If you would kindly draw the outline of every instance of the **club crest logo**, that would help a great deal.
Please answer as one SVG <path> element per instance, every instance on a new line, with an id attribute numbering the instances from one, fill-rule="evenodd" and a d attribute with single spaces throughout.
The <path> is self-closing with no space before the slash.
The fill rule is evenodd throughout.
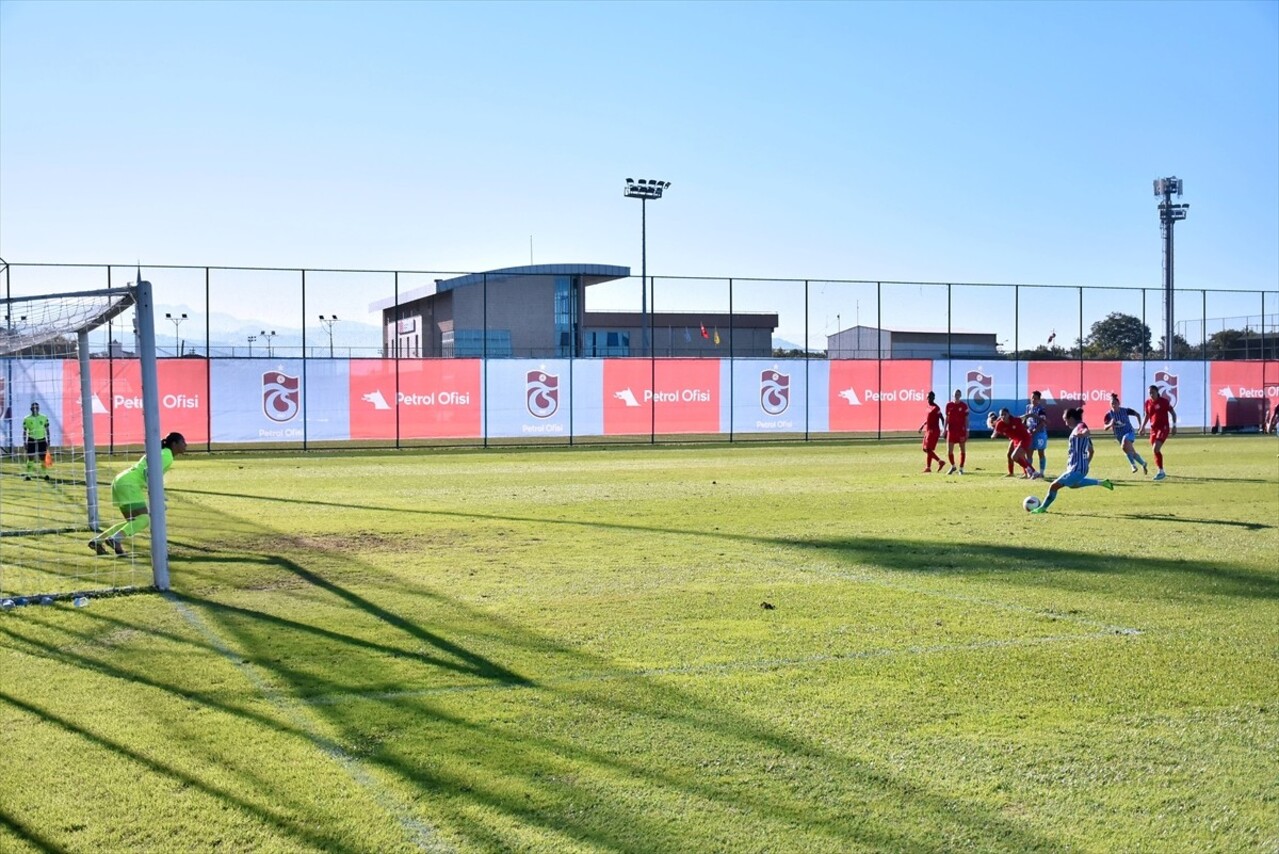
<path id="1" fill-rule="evenodd" d="M 1152 384 L 1158 387 L 1160 394 L 1168 399 L 1170 404 L 1174 407 L 1178 404 L 1178 376 L 1165 370 L 1161 370 L 1154 373 Z"/>
<path id="2" fill-rule="evenodd" d="M 300 381 L 298 377 L 292 377 L 277 371 L 270 371 L 263 374 L 262 383 L 262 404 L 264 414 L 271 420 L 278 423 L 283 423 L 293 420 L 300 410 Z"/>
<path id="3" fill-rule="evenodd" d="M 790 386 L 790 375 L 782 373 L 775 369 L 767 369 L 761 372 L 760 387 L 760 405 L 764 412 L 771 416 L 778 416 L 785 412 L 789 406 Z"/>
<path id="4" fill-rule="evenodd" d="M 559 377 L 540 370 L 536 370 L 527 372 L 526 379 L 526 407 L 531 416 L 541 419 L 549 418 L 557 412 L 559 404 Z"/>
<path id="5" fill-rule="evenodd" d="M 991 408 L 994 395 L 993 391 L 994 377 L 985 374 L 980 370 L 972 370 L 967 372 L 966 379 L 966 397 L 969 402 L 970 410 L 975 413 L 984 413 Z"/>

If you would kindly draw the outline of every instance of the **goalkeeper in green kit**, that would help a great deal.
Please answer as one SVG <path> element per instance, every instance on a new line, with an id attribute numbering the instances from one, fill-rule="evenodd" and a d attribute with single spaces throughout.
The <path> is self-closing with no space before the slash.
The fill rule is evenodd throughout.
<path id="1" fill-rule="evenodd" d="M 108 555 L 107 544 L 111 546 L 116 555 L 124 555 L 123 537 L 133 537 L 147 528 L 150 524 L 149 511 L 147 504 L 147 462 L 144 455 L 139 461 L 115 477 L 112 483 L 112 501 L 120 510 L 126 521 L 106 529 L 88 543 L 89 547 L 100 555 Z M 161 455 L 163 472 L 168 472 L 175 456 L 186 452 L 186 442 L 182 434 L 173 431 L 161 441 Z"/>

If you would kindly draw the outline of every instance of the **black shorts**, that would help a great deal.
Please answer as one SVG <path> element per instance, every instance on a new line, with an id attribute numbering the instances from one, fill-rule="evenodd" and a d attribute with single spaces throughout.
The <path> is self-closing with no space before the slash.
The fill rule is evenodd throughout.
<path id="1" fill-rule="evenodd" d="M 46 452 L 48 448 L 48 439 L 40 439 L 36 440 L 28 439 L 26 442 L 26 451 L 28 455 L 36 455 L 43 456 Z"/>

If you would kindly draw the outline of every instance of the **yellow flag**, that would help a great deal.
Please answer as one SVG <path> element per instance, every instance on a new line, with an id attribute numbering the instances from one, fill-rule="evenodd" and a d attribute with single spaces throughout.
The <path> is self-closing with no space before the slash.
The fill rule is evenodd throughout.
<path id="1" fill-rule="evenodd" d="M 721 340 L 717 326 L 714 331 L 714 343 L 717 347 L 721 342 Z"/>

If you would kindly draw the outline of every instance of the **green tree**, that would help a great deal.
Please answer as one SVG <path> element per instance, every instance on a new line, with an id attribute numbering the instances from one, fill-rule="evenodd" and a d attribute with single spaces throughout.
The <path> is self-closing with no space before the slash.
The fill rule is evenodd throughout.
<path id="1" fill-rule="evenodd" d="M 1142 359 L 1151 349 L 1151 330 L 1138 318 L 1124 313 L 1114 312 L 1091 326 L 1089 334 L 1084 340 L 1084 354 L 1086 358 L 1105 359 Z"/>
<path id="2" fill-rule="evenodd" d="M 1178 334 L 1174 333 L 1172 358 L 1177 359 L 1197 359 L 1201 358 L 1202 354 L 1199 348 L 1189 344 L 1184 337 Z M 1153 354 L 1158 355 L 1163 354 L 1165 348 L 1164 339 L 1161 336 Z"/>

